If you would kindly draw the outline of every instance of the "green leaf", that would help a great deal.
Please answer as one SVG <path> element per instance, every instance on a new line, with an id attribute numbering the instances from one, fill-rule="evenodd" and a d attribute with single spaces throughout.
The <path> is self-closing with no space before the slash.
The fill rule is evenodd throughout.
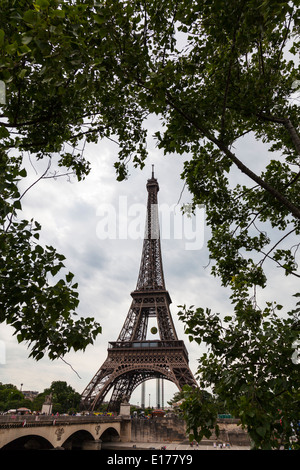
<path id="1" fill-rule="evenodd" d="M 103 16 L 95 14 L 94 17 L 93 16 L 95 22 L 100 25 L 106 22 L 106 18 Z"/>
<path id="2" fill-rule="evenodd" d="M 264 437 L 266 433 L 266 428 L 261 426 L 260 426 L 256 428 L 256 432 L 262 437 Z"/>
<path id="3" fill-rule="evenodd" d="M 34 6 L 38 6 L 39 8 L 44 9 L 49 7 L 49 0 L 36 0 L 34 4 Z"/>
<path id="4" fill-rule="evenodd" d="M 20 200 L 16 200 L 13 204 L 13 207 L 17 210 L 21 210 L 22 208 L 21 202 Z"/>
<path id="5" fill-rule="evenodd" d="M 42 246 L 38 245 L 36 245 L 35 250 L 38 254 L 43 254 L 44 252 L 44 250 Z"/>
<path id="6" fill-rule="evenodd" d="M 232 319 L 232 317 L 230 316 L 225 316 L 224 319 L 225 322 L 230 322 Z"/>
<path id="7" fill-rule="evenodd" d="M 64 10 L 56 9 L 58 10 L 54 10 L 51 14 L 51 16 L 55 16 L 57 17 L 64 18 L 65 16 L 65 12 Z"/>
<path id="8" fill-rule="evenodd" d="M 17 336 L 17 339 L 18 343 L 22 342 L 23 340 L 23 334 L 19 333 Z"/>
<path id="9" fill-rule="evenodd" d="M 6 138 L 10 136 L 10 134 L 8 130 L 5 126 L 1 126 L 0 124 L 0 138 Z"/>
<path id="10" fill-rule="evenodd" d="M 4 40 L 5 34 L 3 30 L 1 28 L 0 31 L 0 47 L 4 45 Z"/>
<path id="11" fill-rule="evenodd" d="M 27 176 L 27 172 L 25 168 L 23 168 L 19 173 L 20 176 L 22 177 L 26 177 Z"/>
<path id="12" fill-rule="evenodd" d="M 35 11 L 31 10 L 28 10 L 24 13 L 23 18 L 26 23 L 34 24 L 36 21 L 37 17 L 37 13 Z"/>
<path id="13" fill-rule="evenodd" d="M 33 39 L 32 36 L 29 36 L 26 34 L 22 36 L 22 44 L 28 45 L 32 40 Z"/>
<path id="14" fill-rule="evenodd" d="M 66 275 L 66 280 L 69 284 L 71 282 L 74 277 L 74 274 L 70 272 Z"/>
<path id="15" fill-rule="evenodd" d="M 32 50 L 25 44 L 21 46 L 20 45 L 19 51 L 20 49 L 21 54 L 26 54 L 30 52 Z M 25 70 L 26 73 L 26 69 L 22 69 Z M 23 73 L 22 71 L 21 73 Z"/>
<path id="16" fill-rule="evenodd" d="M 26 75 L 27 71 L 26 69 L 22 69 L 19 73 L 18 76 L 21 80 L 24 79 L 25 75 Z"/>

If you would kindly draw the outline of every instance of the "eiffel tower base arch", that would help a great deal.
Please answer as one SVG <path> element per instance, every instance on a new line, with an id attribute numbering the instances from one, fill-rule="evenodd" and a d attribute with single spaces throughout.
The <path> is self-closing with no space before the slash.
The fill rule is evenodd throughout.
<path id="1" fill-rule="evenodd" d="M 95 377 L 95 382 L 91 382 L 90 386 L 93 391 L 92 395 L 87 393 L 87 400 L 82 402 L 83 407 L 93 411 L 102 403 L 105 397 L 112 388 L 113 390 L 108 409 L 112 411 L 118 412 L 122 402 L 129 400 L 135 388 L 145 381 L 152 379 L 162 379 L 173 382 L 180 391 L 185 384 L 196 386 L 195 380 L 189 368 L 187 360 L 187 352 L 183 341 L 158 341 L 120 342 L 109 343 L 108 356 Z"/>

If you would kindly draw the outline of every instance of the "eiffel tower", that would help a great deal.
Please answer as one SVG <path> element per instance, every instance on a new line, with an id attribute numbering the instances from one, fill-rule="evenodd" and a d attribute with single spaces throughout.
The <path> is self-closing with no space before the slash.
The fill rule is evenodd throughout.
<path id="1" fill-rule="evenodd" d="M 103 364 L 82 393 L 82 408 L 92 410 L 96 409 L 102 402 L 109 391 L 113 389 L 108 407 L 109 411 L 118 411 L 121 403 L 129 400 L 132 393 L 137 386 L 149 379 L 163 379 L 173 382 L 180 391 L 185 384 L 198 387 L 188 364 L 188 355 L 184 342 L 178 339 L 170 311 L 171 298 L 165 286 L 162 261 L 159 227 L 157 196 L 159 186 L 152 166 L 152 177 L 148 180 L 146 185 L 148 193 L 146 226 L 140 267 L 136 289 L 131 293 L 132 301 L 128 314 L 116 342 L 109 342 L 107 358 Z M 160 339 L 146 340 L 149 320 L 150 317 L 155 317 L 157 324 L 156 329 Z"/>

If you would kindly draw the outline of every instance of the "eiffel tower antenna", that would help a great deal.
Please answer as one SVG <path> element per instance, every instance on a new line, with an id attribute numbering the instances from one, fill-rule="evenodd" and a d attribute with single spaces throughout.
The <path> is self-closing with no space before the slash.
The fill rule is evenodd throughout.
<path id="1" fill-rule="evenodd" d="M 157 195 L 159 188 L 157 180 L 154 176 L 154 165 L 152 165 L 152 178 L 148 179 L 146 187 L 148 192 L 147 207 L 147 216 L 141 261 L 136 288 L 131 294 L 132 302 L 124 323 L 116 342 L 109 342 L 107 358 L 83 392 L 81 404 L 83 408 L 93 410 L 98 407 L 112 388 L 112 393 L 109 404 L 109 410 L 117 412 L 122 402 L 128 400 L 137 386 L 150 379 L 163 379 L 171 381 L 180 389 L 186 384 L 198 387 L 188 364 L 188 354 L 183 341 L 178 339 L 170 310 L 171 298 L 165 286 L 160 241 Z M 160 339 L 147 340 L 149 318 L 156 320 L 157 324 L 156 332 Z"/>

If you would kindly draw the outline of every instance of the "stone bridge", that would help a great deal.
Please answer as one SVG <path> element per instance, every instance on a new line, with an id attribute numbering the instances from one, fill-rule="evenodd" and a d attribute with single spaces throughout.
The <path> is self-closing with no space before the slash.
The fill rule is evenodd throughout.
<path id="1" fill-rule="evenodd" d="M 116 417 L 104 416 L 61 416 L 57 417 L 47 416 L 0 416 L 0 450 L 7 450 L 14 449 L 18 450 L 27 449 L 41 450 L 48 449 L 85 450 L 98 450 L 107 448 L 108 442 L 136 443 L 167 442 L 182 442 L 187 440 L 185 421 L 177 417 L 150 419 L 132 419 L 127 415 L 122 414 Z M 229 419 L 220 419 L 218 422 L 220 430 L 219 442 L 227 442 L 232 445 L 249 446 L 250 442 L 247 433 L 241 428 L 239 420 Z M 213 435 L 207 444 L 213 445 L 213 441 L 218 441 L 217 437 Z"/>
<path id="2" fill-rule="evenodd" d="M 115 417 L 105 416 L 41 416 L 30 416 L 32 415 L 21 416 L 16 415 L 12 416 L 4 415 L 0 417 L 0 450 L 7 450 L 14 449 L 18 450 L 27 449 L 54 449 L 61 448 L 69 450 L 101 450 L 101 442 L 116 441 L 127 442 L 131 440 L 131 421 L 129 417 L 119 416 Z"/>

